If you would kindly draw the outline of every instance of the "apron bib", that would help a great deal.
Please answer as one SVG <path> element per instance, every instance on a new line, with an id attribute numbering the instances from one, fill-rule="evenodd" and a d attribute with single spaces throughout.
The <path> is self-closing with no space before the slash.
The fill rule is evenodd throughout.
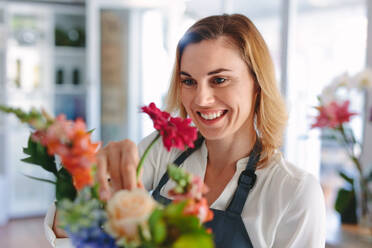
<path id="1" fill-rule="evenodd" d="M 240 175 L 237 188 L 229 205 L 225 211 L 215 209 L 211 208 L 214 214 L 213 220 L 204 224 L 208 228 L 212 229 L 214 236 L 214 240 L 216 248 L 243 248 L 241 247 L 253 248 L 253 247 L 241 216 L 243 208 L 249 193 L 255 183 L 256 179 L 255 169 L 260 157 L 261 147 L 261 143 L 257 141 L 252 150 L 249 156 L 249 160 L 245 169 Z M 158 185 L 153 192 L 152 195 L 158 202 L 166 205 L 170 203 L 171 200 L 160 195 L 160 191 L 169 178 L 166 172 L 162 177 Z M 185 160 L 190 155 L 202 145 L 204 138 L 202 137 L 195 142 L 195 147 L 187 149 L 173 162 L 179 167 Z"/>

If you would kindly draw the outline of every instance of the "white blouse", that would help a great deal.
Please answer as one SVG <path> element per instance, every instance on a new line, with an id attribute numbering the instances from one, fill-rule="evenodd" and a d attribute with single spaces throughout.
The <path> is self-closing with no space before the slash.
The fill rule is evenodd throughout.
<path id="1" fill-rule="evenodd" d="M 280 248 L 291 247 L 306 247 L 319 248 L 325 246 L 325 205 L 323 193 L 319 183 L 314 176 L 286 162 L 278 150 L 273 158 L 265 168 L 256 171 L 257 178 L 255 185 L 250 192 L 242 212 L 242 218 L 252 243 L 254 247 L 276 247 Z M 177 149 L 173 149 L 169 152 L 163 147 L 162 142 L 157 142 L 149 153 L 143 169 L 143 182 L 146 189 L 150 191 L 155 189 L 166 170 L 168 164 L 174 161 L 182 152 Z M 240 173 L 244 170 L 249 158 L 245 157 L 236 162 L 236 172 L 219 197 L 211 204 L 211 208 L 225 210 L 230 202 L 236 189 Z M 203 178 L 206 170 L 208 152 L 204 141 L 202 146 L 188 157 L 181 166 L 190 172 Z M 51 229 L 54 216 L 55 209 L 52 205 L 45 218 L 45 229 L 47 238 L 54 247 L 63 248 L 71 247 L 68 239 L 56 239 Z M 155 137 L 156 133 L 154 132 L 139 143 L 139 151 L 142 155 L 145 149 Z M 161 195 L 168 197 L 167 192 L 175 185 L 169 180 L 160 191 Z"/>

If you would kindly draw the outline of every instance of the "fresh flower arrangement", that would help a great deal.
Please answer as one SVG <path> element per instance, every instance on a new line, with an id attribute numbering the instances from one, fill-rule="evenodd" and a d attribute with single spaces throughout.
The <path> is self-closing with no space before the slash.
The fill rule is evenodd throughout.
<path id="1" fill-rule="evenodd" d="M 56 181 L 32 177 L 31 178 L 55 184 L 56 188 L 56 202 L 60 227 L 66 231 L 75 247 L 115 247 L 138 248 L 166 248 L 201 247 L 206 248 L 214 246 L 211 232 L 201 224 L 213 219 L 213 213 L 209 208 L 206 200 L 203 196 L 208 189 L 200 178 L 192 175 L 174 165 L 168 165 L 168 176 L 176 182 L 176 186 L 168 193 L 175 199 L 172 203 L 166 206 L 157 203 L 145 189 L 140 186 L 132 190 L 121 190 L 117 192 L 106 202 L 101 201 L 98 195 L 98 185 L 94 180 L 96 165 L 96 153 L 100 143 L 92 142 L 83 120 L 79 119 L 75 121 L 66 120 L 64 115 L 53 118 L 44 111 L 39 111 L 32 109 L 29 113 L 18 109 L 0 105 L 0 111 L 15 114 L 21 122 L 29 124 L 33 130 L 28 141 L 28 146 L 22 151 L 29 156 L 21 161 L 40 166 L 44 169 L 54 174 Z M 137 182 L 139 182 L 139 173 L 148 153 L 155 142 L 161 137 L 164 145 L 168 151 L 174 147 L 183 150 L 186 146 L 193 147 L 193 143 L 197 136 L 197 132 L 195 127 L 190 126 L 191 120 L 173 117 L 157 108 L 152 102 L 149 106 L 142 107 L 142 112 L 147 113 L 153 121 L 155 128 L 159 133 L 147 148 L 140 160 L 137 170 Z M 60 158 L 61 164 L 57 166 L 55 155 Z"/>
<path id="2" fill-rule="evenodd" d="M 326 137 L 337 141 L 345 150 L 348 156 L 354 165 L 358 175 L 355 179 L 340 170 L 339 175 L 344 179 L 348 187 L 340 189 L 337 196 L 335 204 L 335 208 L 343 217 L 343 213 L 349 209 L 353 204 L 355 209 L 358 201 L 359 203 L 360 212 L 359 217 L 360 224 L 366 225 L 372 228 L 372 211 L 371 207 L 372 201 L 372 195 L 371 188 L 368 184 L 372 182 L 372 172 L 368 171 L 368 167 L 363 165 L 360 159 L 360 153 L 362 146 L 357 140 L 352 129 L 349 124 L 351 118 L 357 114 L 349 110 L 350 101 L 347 93 L 353 90 L 365 91 L 372 88 L 372 70 L 368 68 L 352 76 L 345 73 L 335 78 L 330 85 L 324 88 L 321 94 L 318 98 L 320 104 L 315 108 L 318 112 L 315 122 L 311 127 L 314 128 L 324 128 L 328 129 L 329 133 Z M 357 221 L 356 211 L 354 211 L 354 216 L 348 217 Z M 371 111 L 370 121 L 372 121 L 372 108 Z M 354 222 L 351 220 L 344 220 L 349 221 Z"/>

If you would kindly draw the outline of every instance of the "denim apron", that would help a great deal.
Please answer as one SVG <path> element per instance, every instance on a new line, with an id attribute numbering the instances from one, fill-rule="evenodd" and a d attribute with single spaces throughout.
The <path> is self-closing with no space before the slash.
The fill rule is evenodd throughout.
<path id="1" fill-rule="evenodd" d="M 216 248 L 243 248 L 241 247 L 254 248 L 251 242 L 242 219 L 241 214 L 248 195 L 255 183 L 256 179 L 255 171 L 257 162 L 259 161 L 261 149 L 261 144 L 258 140 L 254 146 L 249 156 L 249 160 L 245 169 L 240 175 L 237 188 L 229 205 L 225 211 L 214 209 L 210 209 L 214 212 L 214 217 L 212 221 L 205 223 L 205 226 L 212 229 L 214 236 L 214 240 Z M 166 172 L 162 177 L 158 185 L 152 195 L 154 199 L 163 204 L 168 204 L 172 201 L 160 195 L 160 191 L 169 178 Z M 179 167 L 184 161 L 184 160 L 200 147 L 204 140 L 202 136 L 195 143 L 195 148 L 190 148 L 181 154 L 174 162 Z"/>

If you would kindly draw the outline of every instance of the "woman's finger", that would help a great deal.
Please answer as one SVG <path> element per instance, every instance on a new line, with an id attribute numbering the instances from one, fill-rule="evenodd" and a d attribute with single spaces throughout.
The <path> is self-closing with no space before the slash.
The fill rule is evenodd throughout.
<path id="1" fill-rule="evenodd" d="M 122 180 L 124 189 L 128 189 L 130 190 L 134 188 L 136 188 L 137 184 L 136 177 L 136 170 L 139 160 L 138 150 L 136 144 L 129 140 L 125 140 L 121 142 L 124 149 L 122 151 L 121 161 L 121 165 L 120 167 Z"/>
<path id="2" fill-rule="evenodd" d="M 109 175 L 107 171 L 107 159 L 106 155 L 102 152 L 99 152 L 97 156 L 97 170 L 96 177 L 99 184 L 99 193 L 101 200 L 108 200 L 110 196 L 110 188 L 108 180 L 109 176 Z"/>
<path id="3" fill-rule="evenodd" d="M 111 180 L 110 183 L 112 188 L 112 193 L 116 192 L 124 187 L 123 186 L 123 185 L 120 168 L 121 154 L 121 148 L 119 144 L 119 143 L 114 142 L 116 143 L 109 143 L 107 151 L 108 159 L 108 168 Z"/>

